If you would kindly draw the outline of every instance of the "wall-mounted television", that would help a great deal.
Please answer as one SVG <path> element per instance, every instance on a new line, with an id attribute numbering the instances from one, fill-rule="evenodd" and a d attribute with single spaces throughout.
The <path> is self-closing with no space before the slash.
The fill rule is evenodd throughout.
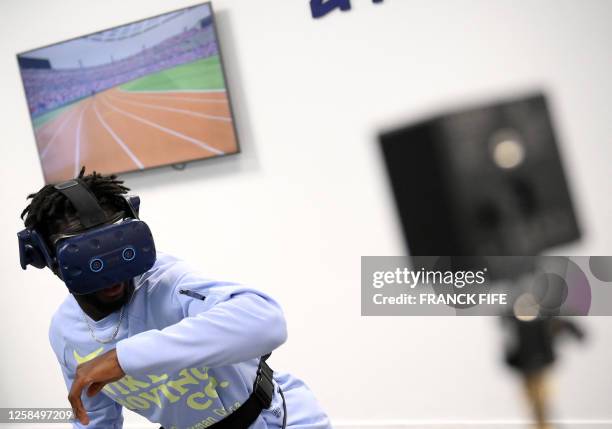
<path id="1" fill-rule="evenodd" d="M 89 172 L 122 173 L 238 153 L 239 147 L 211 3 L 204 3 L 18 54 L 17 58 L 24 87 L 45 183 L 55 183 L 75 177 L 83 165 Z"/>

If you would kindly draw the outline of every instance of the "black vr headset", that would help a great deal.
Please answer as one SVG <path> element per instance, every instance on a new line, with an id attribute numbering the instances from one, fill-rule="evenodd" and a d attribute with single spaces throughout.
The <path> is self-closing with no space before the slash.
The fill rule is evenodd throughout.
<path id="1" fill-rule="evenodd" d="M 55 185 L 55 188 L 70 200 L 77 212 L 80 222 L 85 229 L 76 233 L 56 235 L 50 238 L 52 248 L 49 247 L 40 233 L 33 229 L 25 229 L 18 234 L 21 267 L 25 270 L 28 264 L 40 269 L 48 267 L 63 280 L 71 293 L 78 294 L 86 294 L 98 291 L 128 280 L 147 271 L 154 265 L 156 258 L 156 250 L 151 232 L 147 224 L 138 218 L 140 200 L 138 196 L 123 197 L 126 203 L 126 209 L 113 218 L 109 219 L 94 195 L 80 178 Z"/>

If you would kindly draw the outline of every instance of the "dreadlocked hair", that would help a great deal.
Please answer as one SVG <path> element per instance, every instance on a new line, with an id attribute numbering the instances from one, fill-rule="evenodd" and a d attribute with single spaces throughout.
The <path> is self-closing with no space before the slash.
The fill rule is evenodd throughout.
<path id="1" fill-rule="evenodd" d="M 25 218 L 24 223 L 26 228 L 36 229 L 48 237 L 50 234 L 57 233 L 60 228 L 72 219 L 73 223 L 78 217 L 76 210 L 68 198 L 54 188 L 53 183 L 45 186 L 36 193 L 30 194 L 27 198 L 32 200 L 21 214 L 21 219 Z M 127 193 L 130 189 L 124 186 L 122 180 L 118 180 L 116 175 L 104 175 L 94 172 L 86 176 L 84 166 L 77 177 L 89 188 L 108 215 L 125 209 L 125 202 L 122 196 Z"/>

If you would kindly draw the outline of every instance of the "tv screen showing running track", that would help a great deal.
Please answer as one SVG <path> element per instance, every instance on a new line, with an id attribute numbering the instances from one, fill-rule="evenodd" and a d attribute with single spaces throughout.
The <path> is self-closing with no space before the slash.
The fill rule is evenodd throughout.
<path id="1" fill-rule="evenodd" d="M 89 172 L 121 173 L 235 153 L 239 150 L 211 6 L 205 3 L 26 52 L 17 55 L 45 182 L 54 183 L 74 178 L 84 165 Z"/>

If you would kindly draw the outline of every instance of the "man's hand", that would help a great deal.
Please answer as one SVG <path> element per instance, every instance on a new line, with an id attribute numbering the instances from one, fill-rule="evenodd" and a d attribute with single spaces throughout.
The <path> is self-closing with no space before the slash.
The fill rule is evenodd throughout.
<path id="1" fill-rule="evenodd" d="M 87 362 L 81 364 L 77 366 L 75 379 L 72 385 L 68 398 L 72 407 L 75 418 L 79 420 L 83 425 L 89 424 L 89 418 L 81 400 L 81 394 L 83 389 L 87 388 L 87 395 L 90 397 L 99 393 L 106 384 L 117 381 L 126 375 L 120 366 L 115 348 Z"/>

